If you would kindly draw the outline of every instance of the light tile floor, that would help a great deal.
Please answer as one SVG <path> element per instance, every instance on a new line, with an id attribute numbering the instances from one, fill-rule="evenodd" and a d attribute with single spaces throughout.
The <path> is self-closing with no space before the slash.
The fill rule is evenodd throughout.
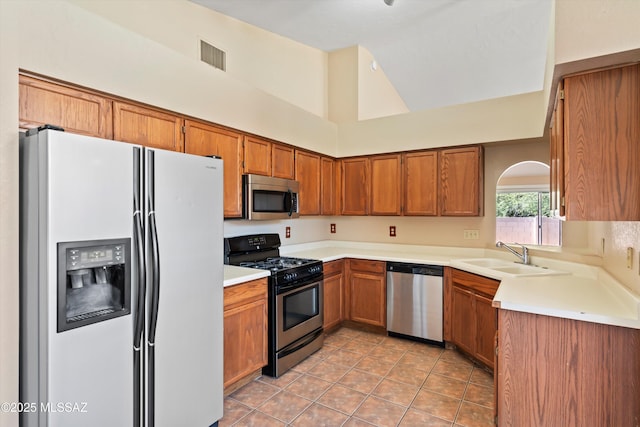
<path id="1" fill-rule="evenodd" d="M 454 350 L 447 350 L 434 346 L 344 327 L 326 337 L 323 348 L 277 379 L 262 376 L 228 396 L 224 404 L 224 417 L 218 425 L 239 427 L 246 426 L 266 427 L 273 426 L 331 427 L 412 426 L 493 426 L 493 380 L 491 374 L 477 366 Z"/>

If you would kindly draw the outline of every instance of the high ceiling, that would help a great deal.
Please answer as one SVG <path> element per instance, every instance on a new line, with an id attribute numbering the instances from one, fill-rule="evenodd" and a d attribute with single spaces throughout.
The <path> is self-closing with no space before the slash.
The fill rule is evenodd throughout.
<path id="1" fill-rule="evenodd" d="M 366 48 L 373 56 L 411 112 L 416 111 L 542 90 L 543 85 L 552 0 L 395 0 L 392 6 L 387 6 L 383 0 L 191 0 L 226 15 L 327 52 L 356 45 Z"/>

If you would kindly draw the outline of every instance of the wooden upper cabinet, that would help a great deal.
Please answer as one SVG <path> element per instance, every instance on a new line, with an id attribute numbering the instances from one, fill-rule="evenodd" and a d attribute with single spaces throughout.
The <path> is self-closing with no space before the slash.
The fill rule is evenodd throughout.
<path id="1" fill-rule="evenodd" d="M 287 179 L 294 179 L 295 175 L 295 165 L 294 148 L 269 141 L 265 139 L 253 136 L 245 136 L 244 145 L 244 159 L 245 163 L 244 172 L 250 174 L 256 174 L 266 176 L 272 176 Z"/>
<path id="2" fill-rule="evenodd" d="M 48 82 L 23 75 L 19 75 L 19 129 L 27 129 L 47 124 L 58 126 L 68 132 L 109 139 L 113 139 L 112 110 L 112 101 L 107 98 L 85 91 Z"/>
<path id="3" fill-rule="evenodd" d="M 483 151 L 481 146 L 471 146 L 471 147 L 444 149 L 439 151 L 440 191 L 439 204 L 440 216 L 483 216 L 484 199 L 483 194 Z"/>
<path id="4" fill-rule="evenodd" d="M 242 216 L 242 183 L 243 135 L 238 132 L 206 124 L 199 121 L 185 120 L 185 152 L 190 154 L 203 155 L 215 155 L 222 158 L 224 166 L 224 218 L 237 218 Z"/>
<path id="5" fill-rule="evenodd" d="M 565 212 L 567 220 L 622 221 L 640 221 L 640 64 L 572 76 L 564 79 L 564 136 Z"/>
<path id="6" fill-rule="evenodd" d="M 244 172 L 250 174 L 257 174 L 267 176 L 271 176 L 271 142 L 263 139 L 251 136 L 245 136 L 244 143 L 244 159 L 245 163 Z"/>
<path id="7" fill-rule="evenodd" d="M 182 130 L 183 118 L 169 113 L 131 104 L 115 101 L 113 105 L 114 113 L 113 123 L 115 140 L 137 144 L 149 147 L 184 152 L 184 143 Z"/>
<path id="8" fill-rule="evenodd" d="M 333 158 L 323 157 L 321 159 L 321 215 L 335 215 L 337 211 L 336 206 L 337 197 L 336 194 L 336 162 Z"/>
<path id="9" fill-rule="evenodd" d="M 563 126 L 564 122 L 564 108 L 563 98 L 564 94 L 562 80 L 558 87 L 554 108 L 551 120 L 550 133 L 550 207 L 552 215 L 558 217 L 565 216 L 564 201 L 565 196 L 564 189 L 564 130 Z"/>
<path id="10" fill-rule="evenodd" d="M 320 156 L 312 153 L 296 150 L 295 155 L 295 169 L 296 173 L 295 178 L 300 184 L 299 193 L 299 213 L 302 215 L 319 215 L 321 210 L 320 207 L 320 193 L 321 183 L 320 179 L 321 171 L 321 167 Z"/>
<path id="11" fill-rule="evenodd" d="M 341 213 L 344 215 L 367 215 L 369 202 L 369 157 L 359 157 L 355 158 L 345 159 L 341 160 L 341 167 L 342 171 L 341 176 Z"/>
<path id="12" fill-rule="evenodd" d="M 403 208 L 404 215 L 416 215 L 433 216 L 438 215 L 438 171 L 437 167 L 438 161 L 438 151 L 429 151 L 409 153 L 404 154 L 403 163 L 404 201 Z"/>
<path id="13" fill-rule="evenodd" d="M 272 176 L 287 179 L 295 179 L 295 161 L 294 150 L 293 148 L 275 143 L 272 143 L 271 157 L 272 167 L 271 165 Z"/>
<path id="14" fill-rule="evenodd" d="M 372 215 L 402 215 L 402 187 L 401 154 L 388 155 L 372 156 L 370 159 L 371 177 L 370 182 L 370 208 L 369 213 Z"/>

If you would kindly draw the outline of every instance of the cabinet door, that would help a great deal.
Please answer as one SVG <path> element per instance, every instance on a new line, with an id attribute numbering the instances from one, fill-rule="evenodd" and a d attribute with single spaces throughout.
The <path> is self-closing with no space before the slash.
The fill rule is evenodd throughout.
<path id="1" fill-rule="evenodd" d="M 114 139 L 120 141 L 143 145 L 149 147 L 184 152 L 184 146 L 182 128 L 183 119 L 179 116 L 135 105 L 114 101 L 114 117 L 113 121 L 114 129 Z"/>
<path id="2" fill-rule="evenodd" d="M 67 132 L 75 133 L 109 139 L 113 139 L 112 110 L 112 100 L 91 93 L 44 81 L 27 76 L 19 75 L 19 126 L 22 130 L 49 124 L 62 127 Z"/>
<path id="3" fill-rule="evenodd" d="M 343 215 L 368 215 L 369 183 L 369 159 L 364 156 L 359 158 L 345 159 L 341 161 L 342 170 L 341 197 L 341 206 Z"/>
<path id="4" fill-rule="evenodd" d="M 492 299 L 476 294 L 475 299 L 476 329 L 476 349 L 475 356 L 482 362 L 486 364 L 489 368 L 493 369 L 494 365 L 495 345 L 494 345 L 497 328 L 497 310 L 492 307 Z"/>
<path id="5" fill-rule="evenodd" d="M 565 196 L 564 189 L 564 113 L 563 88 L 562 82 L 560 82 L 556 97 L 556 102 L 551 120 L 550 137 L 550 203 L 551 215 L 558 217 L 565 216 L 564 201 Z"/>
<path id="6" fill-rule="evenodd" d="M 244 145 L 245 173 L 262 175 L 267 176 L 271 176 L 271 142 L 255 137 L 249 136 L 245 136 Z"/>
<path id="7" fill-rule="evenodd" d="M 441 216 L 478 216 L 483 214 L 482 148 L 478 146 L 441 150 L 439 154 L 440 182 L 441 187 L 439 204 Z"/>
<path id="8" fill-rule="evenodd" d="M 224 288 L 224 386 L 226 387 L 261 368 L 267 364 L 267 279 L 260 279 Z"/>
<path id="9" fill-rule="evenodd" d="M 312 153 L 296 150 L 295 157 L 296 165 L 295 169 L 296 173 L 295 179 L 299 182 L 300 186 L 299 191 L 299 211 L 301 215 L 320 215 L 320 177 L 321 171 L 320 156 Z"/>
<path id="10" fill-rule="evenodd" d="M 272 176 L 287 179 L 294 179 L 295 175 L 295 164 L 294 149 L 283 145 L 272 143 L 272 151 L 271 155 L 272 165 L 271 170 L 272 172 Z"/>
<path id="11" fill-rule="evenodd" d="M 267 364 L 267 325 L 266 321 L 267 309 L 266 300 L 258 300 L 224 312 L 224 387 L 261 368 Z"/>
<path id="12" fill-rule="evenodd" d="M 349 290 L 348 288 L 349 311 L 348 318 L 353 321 L 377 326 L 386 327 L 386 271 L 384 262 L 377 261 L 359 260 L 355 259 L 349 261 Z"/>
<path id="13" fill-rule="evenodd" d="M 321 215 L 336 215 L 336 160 L 322 156 L 321 161 Z"/>
<path id="14" fill-rule="evenodd" d="M 203 155 L 217 155 L 223 159 L 224 169 L 224 218 L 242 217 L 242 158 L 243 154 L 242 143 L 243 137 L 241 133 L 213 126 L 195 121 L 185 120 L 185 152 L 190 154 Z"/>
<path id="15" fill-rule="evenodd" d="M 401 154 L 394 155 L 374 156 L 370 158 L 371 177 L 370 200 L 370 208 L 369 213 L 372 215 L 401 215 L 402 211 L 402 185 L 401 162 Z"/>
<path id="16" fill-rule="evenodd" d="M 324 330 L 331 328 L 340 324 L 343 320 L 344 304 L 343 277 L 343 273 L 338 273 L 324 278 L 324 297 L 323 314 L 324 318 L 323 323 Z"/>
<path id="17" fill-rule="evenodd" d="M 629 66 L 569 77 L 564 80 L 565 163 L 566 185 L 565 203 L 567 220 L 616 221 L 640 221 L 640 64 Z"/>
<path id="18" fill-rule="evenodd" d="M 404 200 L 403 215 L 415 215 L 434 216 L 438 214 L 437 206 L 438 194 L 438 171 L 437 169 L 438 151 L 427 151 L 423 152 L 409 153 L 404 155 L 403 168 Z"/>
<path id="19" fill-rule="evenodd" d="M 458 347 L 472 355 L 475 354 L 476 347 L 475 343 L 476 339 L 476 320 L 474 310 L 474 293 L 468 290 L 454 285 L 451 290 L 452 294 L 451 324 L 452 340 Z"/>

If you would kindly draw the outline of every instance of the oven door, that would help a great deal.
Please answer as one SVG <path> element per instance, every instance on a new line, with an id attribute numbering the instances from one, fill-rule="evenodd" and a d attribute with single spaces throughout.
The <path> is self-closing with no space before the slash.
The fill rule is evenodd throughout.
<path id="1" fill-rule="evenodd" d="M 323 279 L 310 283 L 301 285 L 292 289 L 289 289 L 276 295 L 275 315 L 276 319 L 276 350 L 279 350 L 291 343 L 322 327 L 323 321 Z"/>

